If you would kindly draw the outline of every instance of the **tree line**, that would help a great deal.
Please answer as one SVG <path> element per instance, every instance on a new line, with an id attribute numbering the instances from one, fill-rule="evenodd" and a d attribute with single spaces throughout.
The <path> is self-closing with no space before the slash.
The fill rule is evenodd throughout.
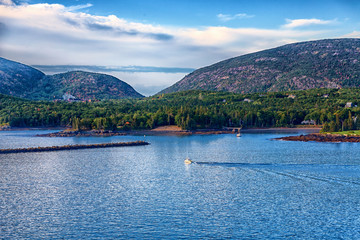
<path id="1" fill-rule="evenodd" d="M 184 129 L 217 129 L 225 127 L 242 127 L 246 128 L 263 127 L 292 127 L 300 124 L 304 121 L 308 121 L 317 125 L 323 125 L 325 131 L 334 131 L 354 129 L 360 129 L 360 108 L 356 106 L 360 101 L 360 88 L 348 88 L 344 89 L 314 89 L 298 91 L 264 93 L 240 94 L 225 92 L 197 91 L 189 91 L 160 95 L 139 99 L 110 100 L 95 102 L 61 102 L 31 101 L 4 95 L 0 95 L 0 125 L 8 125 L 12 127 L 69 127 L 80 130 L 115 130 L 152 129 L 159 126 L 170 125 L 176 125 Z"/>

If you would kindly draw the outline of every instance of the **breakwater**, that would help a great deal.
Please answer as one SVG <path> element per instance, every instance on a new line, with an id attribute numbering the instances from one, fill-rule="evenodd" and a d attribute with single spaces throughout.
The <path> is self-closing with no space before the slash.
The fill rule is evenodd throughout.
<path id="1" fill-rule="evenodd" d="M 99 148 L 120 147 L 132 146 L 136 146 L 149 145 L 150 143 L 143 141 L 136 141 L 132 142 L 127 142 L 107 143 L 99 144 L 77 145 L 67 145 L 61 146 L 39 147 L 26 148 L 8 149 L 0 149 L 0 154 L 16 153 L 37 152 L 59 151 L 70 150 L 86 149 Z"/>

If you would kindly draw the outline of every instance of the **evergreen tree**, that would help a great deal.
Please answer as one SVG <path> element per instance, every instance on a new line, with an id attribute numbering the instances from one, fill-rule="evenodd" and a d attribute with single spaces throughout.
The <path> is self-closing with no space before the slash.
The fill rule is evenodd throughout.
<path id="1" fill-rule="evenodd" d="M 337 131 L 336 124 L 334 121 L 331 121 L 329 125 L 329 131 L 327 132 L 336 132 Z"/>
<path id="2" fill-rule="evenodd" d="M 348 120 L 348 128 L 349 130 L 353 130 L 354 128 L 354 124 L 352 116 L 351 111 L 349 111 Z"/>
<path id="3" fill-rule="evenodd" d="M 321 130 L 321 132 L 330 132 L 330 124 L 327 122 L 325 122 Z"/>
<path id="4" fill-rule="evenodd" d="M 339 114 L 337 112 L 336 114 L 335 129 L 336 132 L 341 130 L 342 126 L 340 122 Z"/>
<path id="5" fill-rule="evenodd" d="M 75 117 L 73 117 L 72 120 L 72 128 L 73 130 L 78 131 L 79 129 L 79 125 L 80 121 L 79 118 Z"/>

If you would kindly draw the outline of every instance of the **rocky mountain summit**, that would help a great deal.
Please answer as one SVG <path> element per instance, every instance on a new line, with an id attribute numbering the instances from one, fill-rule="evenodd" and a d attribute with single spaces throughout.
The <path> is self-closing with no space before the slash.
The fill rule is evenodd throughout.
<path id="1" fill-rule="evenodd" d="M 24 97 L 29 89 L 34 89 L 36 86 L 38 81 L 46 75 L 40 71 L 33 68 L 29 66 L 0 57 L 0 93 L 20 97 Z"/>
<path id="2" fill-rule="evenodd" d="M 328 39 L 322 40 L 296 43 L 245 55 L 229 59 L 194 71 L 186 76 L 181 80 L 159 93 L 167 93 L 188 90 L 204 90 L 227 91 L 239 93 L 268 92 L 295 90 L 303 90 L 313 88 L 360 87 L 360 39 Z"/>

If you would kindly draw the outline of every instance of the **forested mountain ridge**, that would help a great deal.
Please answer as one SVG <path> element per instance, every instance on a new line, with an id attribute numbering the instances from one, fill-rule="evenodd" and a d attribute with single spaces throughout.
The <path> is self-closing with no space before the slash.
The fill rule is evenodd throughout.
<path id="1" fill-rule="evenodd" d="M 89 100 L 119 99 L 126 98 L 139 98 L 143 96 L 135 90 L 128 84 L 112 76 L 104 74 L 79 71 L 76 71 L 51 75 L 46 75 L 40 71 L 29 66 L 2 58 L 0 58 L 0 93 L 13 96 L 36 100 L 49 100 L 62 99 L 65 94 L 68 99 Z"/>
<path id="2" fill-rule="evenodd" d="M 110 75 L 80 71 L 73 71 L 70 72 L 44 76 L 43 78 L 38 81 L 38 87 L 33 91 L 29 92 L 24 96 L 30 99 L 52 100 L 61 98 L 65 94 L 71 95 L 77 99 L 86 100 L 95 99 L 99 99 L 103 100 L 107 99 L 136 98 L 144 97 L 136 91 L 128 84 Z"/>
<path id="3" fill-rule="evenodd" d="M 167 93 L 188 90 L 201 90 L 224 91 L 239 93 L 266 92 L 297 90 L 302 90 L 316 88 L 360 87 L 360 39 L 327 39 L 322 40 L 296 43 L 254 53 L 248 54 L 222 61 L 213 65 L 198 69 L 186 76 L 181 80 L 159 93 Z"/>

